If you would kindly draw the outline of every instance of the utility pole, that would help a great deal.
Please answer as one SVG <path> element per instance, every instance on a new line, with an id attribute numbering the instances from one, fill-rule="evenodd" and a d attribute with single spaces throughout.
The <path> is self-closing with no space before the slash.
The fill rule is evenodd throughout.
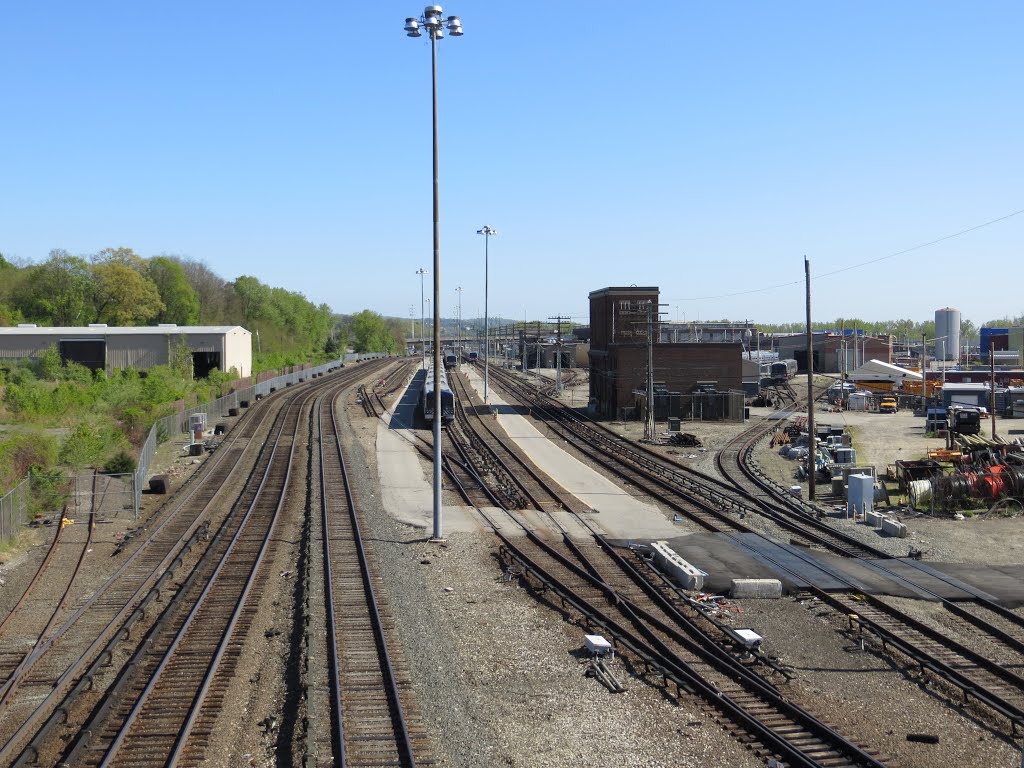
<path id="1" fill-rule="evenodd" d="M 809 260 L 805 255 L 806 314 L 806 332 L 807 376 L 808 415 L 809 459 L 809 500 L 813 502 L 816 497 L 816 435 L 814 421 L 813 372 L 813 347 L 811 325 L 811 290 Z"/>
<path id="2" fill-rule="evenodd" d="M 653 324 L 654 302 L 649 300 L 647 315 L 647 333 L 648 339 L 647 348 L 647 409 L 644 432 L 644 440 L 653 441 L 655 437 L 653 369 Z"/>
<path id="3" fill-rule="evenodd" d="M 562 346 L 560 325 L 562 321 L 569 321 L 571 317 L 559 315 L 548 319 L 556 321 L 556 384 L 555 388 L 556 394 L 561 394 L 562 390 L 561 367 L 561 362 Z"/>
<path id="4" fill-rule="evenodd" d="M 926 420 L 927 420 L 928 410 L 927 370 L 926 338 L 926 334 L 922 333 L 922 353 L 921 362 L 922 370 L 922 380 L 923 406 L 925 413 Z"/>
<path id="5" fill-rule="evenodd" d="M 996 441 L 996 398 L 995 361 L 994 348 L 990 346 L 990 408 L 991 420 L 992 440 Z"/>
<path id="6" fill-rule="evenodd" d="M 461 302 L 463 288 L 460 286 L 455 289 L 458 293 L 458 328 L 457 339 L 458 349 L 456 353 L 456 366 L 460 366 L 463 353 L 463 347 L 461 335 L 462 329 Z"/>

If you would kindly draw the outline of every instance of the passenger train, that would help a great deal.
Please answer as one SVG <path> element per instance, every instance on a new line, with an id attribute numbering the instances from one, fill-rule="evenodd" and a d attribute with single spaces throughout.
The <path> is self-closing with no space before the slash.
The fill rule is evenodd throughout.
<path id="1" fill-rule="evenodd" d="M 775 361 L 771 365 L 771 379 L 775 382 L 784 382 L 794 377 L 797 372 L 797 362 L 793 359 Z"/>
<path id="2" fill-rule="evenodd" d="M 426 377 L 422 386 L 420 408 L 425 421 L 429 427 L 433 425 L 435 413 L 434 378 L 433 362 L 426 368 Z M 450 424 L 455 419 L 454 400 L 454 395 L 448 384 L 446 371 L 443 366 L 440 370 L 441 424 Z"/>

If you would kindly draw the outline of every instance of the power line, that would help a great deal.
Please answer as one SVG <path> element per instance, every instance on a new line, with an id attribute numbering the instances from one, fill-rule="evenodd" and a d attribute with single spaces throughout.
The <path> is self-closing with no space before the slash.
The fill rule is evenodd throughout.
<path id="1" fill-rule="evenodd" d="M 873 264 L 931 246 L 967 234 L 1012 218 L 1024 213 L 1024 208 L 1014 212 L 959 231 L 883 256 L 823 273 L 815 277 L 815 281 L 868 265 Z M 672 301 L 695 301 L 728 298 L 766 292 L 804 283 L 803 278 L 786 282 L 744 291 L 715 295 L 679 298 Z"/>

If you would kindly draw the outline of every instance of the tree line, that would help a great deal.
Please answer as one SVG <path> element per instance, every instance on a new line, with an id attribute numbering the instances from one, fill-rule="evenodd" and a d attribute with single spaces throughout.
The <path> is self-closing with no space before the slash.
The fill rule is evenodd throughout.
<path id="1" fill-rule="evenodd" d="M 346 340 L 331 309 L 325 304 L 315 305 L 299 293 L 265 285 L 253 276 L 241 276 L 231 281 L 223 279 L 200 261 L 173 255 L 141 257 L 130 248 L 107 248 L 89 256 L 78 256 L 57 248 L 41 263 L 13 263 L 0 255 L 0 325 L 11 326 L 20 323 L 34 323 L 45 326 L 83 326 L 92 323 L 125 326 L 171 323 L 179 325 L 241 325 L 254 334 L 254 354 L 270 366 L 344 352 Z"/>

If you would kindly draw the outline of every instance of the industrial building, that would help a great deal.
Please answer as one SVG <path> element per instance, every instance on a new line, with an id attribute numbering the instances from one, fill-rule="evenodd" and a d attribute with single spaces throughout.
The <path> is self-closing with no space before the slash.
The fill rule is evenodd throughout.
<path id="1" fill-rule="evenodd" d="M 123 369 L 143 370 L 170 362 L 176 347 L 185 348 L 191 356 L 193 375 L 197 378 L 206 377 L 212 370 L 235 371 L 240 378 L 252 374 L 252 356 L 251 333 L 240 326 L 181 326 L 166 324 L 153 327 L 112 327 L 102 324 L 93 324 L 86 327 L 43 327 L 25 324 L 14 327 L 0 328 L 0 360 L 15 361 L 39 356 L 51 347 L 56 346 L 63 362 L 76 362 L 94 370 L 103 370 L 108 373 Z"/>
<path id="2" fill-rule="evenodd" d="M 892 336 L 886 335 L 877 337 L 869 336 L 858 330 L 847 329 L 843 330 L 817 330 L 812 332 L 812 350 L 815 373 L 841 373 L 854 370 L 869 360 L 877 360 L 887 363 L 892 363 Z M 800 371 L 807 372 L 807 338 L 805 333 L 774 337 L 779 359 L 796 359 Z"/>
<path id="3" fill-rule="evenodd" d="M 656 418 L 672 417 L 714 419 L 743 419 L 743 397 L 742 342 L 670 343 L 662 341 L 658 328 L 658 287 L 606 287 L 590 293 L 590 402 L 595 413 L 607 417 L 639 416 L 638 409 L 645 402 L 648 379 L 648 354 L 652 357 Z"/>
<path id="4" fill-rule="evenodd" d="M 988 362 L 990 350 L 995 352 L 997 364 L 1024 366 L 1024 327 L 998 328 L 983 327 L 979 329 L 980 357 L 983 364 Z"/>

